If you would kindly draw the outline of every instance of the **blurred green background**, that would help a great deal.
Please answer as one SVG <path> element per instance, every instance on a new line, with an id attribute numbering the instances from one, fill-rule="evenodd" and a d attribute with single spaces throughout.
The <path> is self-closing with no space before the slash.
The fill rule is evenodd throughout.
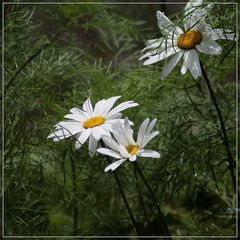
<path id="1" fill-rule="evenodd" d="M 155 15 L 157 10 L 165 11 L 167 15 L 172 14 L 172 20 L 177 22 L 185 4 L 174 5 L 152 4 L 132 5 L 86 4 L 78 5 L 36 5 L 4 4 L 4 14 L 4 180 L 4 232 L 6 236 L 65 236 L 82 235 L 88 236 L 107 235 L 136 235 L 116 184 L 112 173 L 103 173 L 108 161 L 101 155 L 89 158 L 86 146 L 77 151 L 74 148 L 74 141 L 70 139 L 56 143 L 46 138 L 56 123 L 73 107 L 81 107 L 85 99 L 90 96 L 93 102 L 113 96 L 122 95 L 121 101 L 133 100 L 139 103 L 138 107 L 125 111 L 124 115 L 135 122 L 134 128 L 136 132 L 141 122 L 148 117 L 158 119 L 157 128 L 161 134 L 152 141 L 149 148 L 159 151 L 163 157 L 159 159 L 138 159 L 139 164 L 147 179 L 156 194 L 172 236 L 226 236 L 235 235 L 236 225 L 236 199 L 226 161 L 226 154 L 220 135 L 220 129 L 216 113 L 203 80 L 193 80 L 190 74 L 180 75 L 178 66 L 164 82 L 159 79 L 164 62 L 144 68 L 139 60 L 141 50 L 148 39 L 160 37 Z M 220 41 L 223 51 L 222 55 L 216 57 L 200 56 L 210 78 L 225 121 L 232 154 L 236 155 L 236 84 L 235 77 L 236 55 L 236 43 L 229 41 Z M 146 188 L 130 163 L 125 163 L 117 171 L 133 213 L 142 231 L 142 235 L 159 236 L 159 229 L 156 209 Z M 225 5 L 217 4 L 207 19 L 214 27 L 235 29 L 236 5 Z M 203 97 L 200 93 L 199 88 L 203 90 Z"/>

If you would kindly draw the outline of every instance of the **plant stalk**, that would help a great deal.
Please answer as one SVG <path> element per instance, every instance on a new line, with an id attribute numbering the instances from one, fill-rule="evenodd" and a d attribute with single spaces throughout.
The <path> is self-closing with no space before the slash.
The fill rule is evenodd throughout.
<path id="1" fill-rule="evenodd" d="M 138 230 L 137 224 L 135 220 L 131 210 L 130 208 L 124 192 L 119 179 L 117 174 L 114 170 L 113 172 L 114 176 L 116 181 L 121 194 L 123 199 L 129 215 L 131 219 L 131 220 L 136 232 L 137 232 L 138 235 L 140 235 L 139 228 Z"/>
<path id="2" fill-rule="evenodd" d="M 207 74 L 201 62 L 200 61 L 201 68 L 203 75 L 205 81 L 207 86 L 213 103 L 217 113 L 220 123 L 223 139 L 223 144 L 224 144 L 227 156 L 228 168 L 230 172 L 234 189 L 236 192 L 236 180 L 234 170 L 235 166 L 234 162 L 230 149 L 228 138 L 226 131 L 225 125 L 223 119 L 222 114 L 220 109 L 216 98 L 210 82 L 208 78 Z"/>
<path id="3" fill-rule="evenodd" d="M 73 157 L 71 155 L 71 163 L 72 173 L 73 189 L 73 207 L 74 205 L 73 212 L 73 235 L 76 236 L 77 236 L 78 232 L 78 210 L 76 198 L 77 188 L 76 170 L 75 166 L 75 162 Z"/>
<path id="4" fill-rule="evenodd" d="M 169 236 L 169 239 L 171 239 L 170 236 L 171 236 L 170 232 L 166 223 L 163 215 L 160 208 L 159 203 L 156 196 L 155 195 L 153 191 L 147 181 L 137 163 L 138 162 L 134 162 L 134 165 L 139 174 L 147 188 L 151 195 L 154 202 L 156 206 L 159 217 L 161 222 L 160 221 L 161 227 L 161 232 L 162 232 L 164 236 Z"/>

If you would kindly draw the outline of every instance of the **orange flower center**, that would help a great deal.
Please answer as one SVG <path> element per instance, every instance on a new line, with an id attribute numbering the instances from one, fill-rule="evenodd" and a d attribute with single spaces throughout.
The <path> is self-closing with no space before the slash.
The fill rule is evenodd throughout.
<path id="1" fill-rule="evenodd" d="M 202 38 L 202 34 L 200 32 L 194 31 L 188 31 L 185 33 L 181 34 L 178 38 L 178 47 L 184 49 L 191 49 L 195 47 L 195 45 L 197 45 L 201 42 Z"/>
<path id="2" fill-rule="evenodd" d="M 130 145 L 126 147 L 129 154 L 132 156 L 136 154 L 138 152 L 139 148 L 137 145 Z"/>
<path id="3" fill-rule="evenodd" d="M 87 120 L 83 123 L 83 127 L 87 129 L 87 128 L 91 128 L 101 125 L 105 122 L 105 118 L 104 118 L 100 116 L 95 116 L 97 117 L 93 117 Z"/>

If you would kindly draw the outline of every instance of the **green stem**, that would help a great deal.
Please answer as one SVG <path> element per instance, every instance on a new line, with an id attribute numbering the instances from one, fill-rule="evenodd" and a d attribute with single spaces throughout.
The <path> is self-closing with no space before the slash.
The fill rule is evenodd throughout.
<path id="1" fill-rule="evenodd" d="M 154 193 L 144 176 L 142 172 L 137 163 L 138 162 L 134 162 L 134 165 L 136 169 L 141 177 L 143 181 L 150 193 L 153 199 L 156 206 L 157 210 L 161 223 L 161 229 L 160 229 L 164 236 L 171 236 L 170 232 L 166 223 L 163 215 L 160 208 L 159 203 Z M 170 237 L 169 239 L 171 239 Z"/>
<path id="2" fill-rule="evenodd" d="M 212 100 L 218 116 L 220 123 L 221 130 L 223 135 L 223 144 L 224 144 L 227 156 L 228 168 L 230 172 L 234 189 L 235 191 L 236 189 L 236 180 L 234 170 L 235 165 L 234 162 L 233 158 L 231 154 L 228 138 L 226 131 L 225 125 L 223 119 L 222 114 L 220 109 L 216 98 L 214 92 L 212 88 L 206 72 L 201 62 L 200 61 L 201 68 L 203 75 L 205 81 L 207 86 Z"/>
<path id="3" fill-rule="evenodd" d="M 136 232 L 139 236 L 141 235 L 136 222 L 133 215 L 128 203 L 127 199 L 124 192 L 119 179 L 117 174 L 114 170 L 113 173 L 116 181 L 122 197 L 126 208 L 131 219 L 132 223 L 133 226 Z M 104 140 L 100 140 L 100 145 L 104 147 L 105 147 L 105 145 L 103 141 Z M 108 158 L 109 162 L 110 162 L 109 156 Z"/>
<path id="4" fill-rule="evenodd" d="M 77 190 L 77 184 L 76 173 L 75 162 L 73 156 L 71 156 L 71 162 L 73 185 L 73 201 L 74 199 L 73 204 L 74 208 L 73 209 L 73 235 L 76 236 L 77 236 L 78 232 L 78 210 L 76 198 Z"/>
<path id="5" fill-rule="evenodd" d="M 135 220 L 131 210 L 130 208 L 124 192 L 118 177 L 117 173 L 114 170 L 113 172 L 114 176 L 116 181 L 121 194 L 123 199 L 129 215 L 131 219 L 131 220 L 136 232 L 137 232 L 138 235 L 140 235 L 140 233 L 138 229 L 137 224 Z"/>

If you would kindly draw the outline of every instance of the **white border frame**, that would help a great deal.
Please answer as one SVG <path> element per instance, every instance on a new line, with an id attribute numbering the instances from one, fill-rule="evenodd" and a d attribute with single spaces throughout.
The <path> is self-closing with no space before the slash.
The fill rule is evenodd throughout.
<path id="1" fill-rule="evenodd" d="M 236 76 L 235 74 L 236 80 L 236 235 L 234 236 L 66 236 L 6 236 L 4 234 L 4 174 L 4 5 L 14 5 L 12 4 L 20 5 L 60 5 L 58 4 L 67 5 L 81 5 L 85 4 L 94 5 L 138 5 L 155 5 L 160 4 L 169 5 L 174 4 L 178 5 L 182 4 L 186 4 L 188 2 L 3 2 L 2 5 L 2 237 L 5 238 L 51 238 L 98 238 L 102 239 L 115 238 L 170 238 L 168 237 L 175 238 L 234 238 L 238 238 L 238 193 L 237 195 L 238 187 L 238 41 L 236 41 Z M 234 2 L 212 2 L 213 4 L 234 5 L 236 6 L 236 30 L 238 30 L 238 3 Z"/>

